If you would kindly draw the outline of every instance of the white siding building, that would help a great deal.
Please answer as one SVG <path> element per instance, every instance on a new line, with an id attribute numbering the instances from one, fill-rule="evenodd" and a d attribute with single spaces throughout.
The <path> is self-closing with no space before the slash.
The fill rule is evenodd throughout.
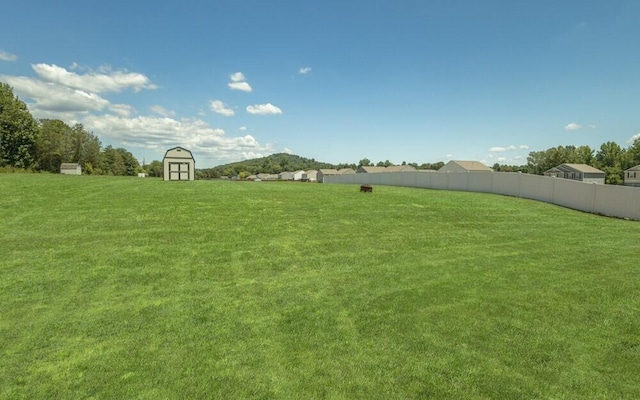
<path id="1" fill-rule="evenodd" d="M 164 177 L 164 181 L 191 181 L 195 180 L 195 161 L 190 151 L 181 147 L 176 147 L 166 151 L 163 161 Z"/>
<path id="2" fill-rule="evenodd" d="M 82 169 L 80 164 L 76 163 L 62 163 L 60 167 L 60 172 L 61 174 L 74 175 L 81 175 Z"/>

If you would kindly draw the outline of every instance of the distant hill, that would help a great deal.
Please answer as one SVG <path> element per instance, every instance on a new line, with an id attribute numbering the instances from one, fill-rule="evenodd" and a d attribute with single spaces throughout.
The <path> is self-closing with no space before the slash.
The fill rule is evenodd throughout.
<path id="1" fill-rule="evenodd" d="M 355 168 L 355 165 L 347 164 L 334 164 L 322 162 L 287 153 L 278 153 L 264 157 L 237 162 L 216 166 L 212 168 L 198 170 L 197 173 L 202 178 L 217 178 L 221 176 L 244 175 L 248 175 L 260 173 L 267 173 L 276 174 L 285 171 L 307 170 L 329 168 L 337 168 L 350 167 Z"/>

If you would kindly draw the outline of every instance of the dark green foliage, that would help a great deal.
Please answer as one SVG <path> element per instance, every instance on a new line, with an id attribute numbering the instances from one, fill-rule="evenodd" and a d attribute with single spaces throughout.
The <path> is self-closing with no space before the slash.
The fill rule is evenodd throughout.
<path id="1" fill-rule="evenodd" d="M 212 168 L 199 170 L 200 176 L 204 178 L 217 178 L 221 176 L 232 176 L 243 172 L 251 174 L 264 173 L 269 173 L 276 174 L 285 171 L 307 170 L 329 168 L 338 168 L 334 164 L 319 162 L 314 159 L 310 159 L 286 153 L 278 153 L 266 157 L 254 159 L 222 165 Z"/>
<path id="2" fill-rule="evenodd" d="M 138 161 L 130 152 L 123 148 L 114 148 L 110 145 L 104 149 L 102 156 L 102 161 L 101 166 L 102 174 L 120 176 L 135 176 L 141 168 Z"/>
<path id="3" fill-rule="evenodd" d="M 5 166 L 19 168 L 32 168 L 36 166 L 36 138 L 38 131 L 38 127 L 36 122 L 27 109 L 26 104 L 13 95 L 13 90 L 8 84 L 0 82 L 0 167 Z"/>
<path id="4" fill-rule="evenodd" d="M 153 160 L 151 163 L 145 166 L 144 167 L 145 172 L 147 173 L 149 177 L 162 177 L 163 175 L 163 164 L 162 162 L 157 160 Z"/>
<path id="5" fill-rule="evenodd" d="M 97 136 L 90 132 L 86 131 L 82 124 L 76 124 L 70 128 L 65 122 L 55 119 L 45 119 L 40 121 L 40 127 L 37 139 L 37 156 L 39 169 L 43 171 L 54 172 L 59 172 L 61 163 L 80 163 L 85 173 L 100 173 L 101 149 L 101 144 Z"/>

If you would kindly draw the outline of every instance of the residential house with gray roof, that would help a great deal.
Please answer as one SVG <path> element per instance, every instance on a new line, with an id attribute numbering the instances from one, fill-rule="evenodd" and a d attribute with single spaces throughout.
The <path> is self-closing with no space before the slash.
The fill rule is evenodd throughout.
<path id="1" fill-rule="evenodd" d="M 575 180 L 590 183 L 605 184 L 605 178 L 606 174 L 605 172 L 586 164 L 581 164 L 565 163 L 544 172 L 544 176 Z"/>
<path id="2" fill-rule="evenodd" d="M 640 187 L 640 165 L 637 165 L 624 171 L 624 186 Z"/>
<path id="3" fill-rule="evenodd" d="M 493 172 L 493 170 L 484 164 L 478 161 L 471 161 L 451 160 L 438 170 L 438 172 Z"/>

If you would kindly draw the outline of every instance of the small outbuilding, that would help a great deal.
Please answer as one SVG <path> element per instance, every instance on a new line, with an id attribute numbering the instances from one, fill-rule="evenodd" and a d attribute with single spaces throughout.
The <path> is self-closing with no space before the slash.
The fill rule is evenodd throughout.
<path id="1" fill-rule="evenodd" d="M 62 163 L 60 167 L 60 172 L 61 174 L 74 175 L 81 175 L 82 171 L 82 168 L 80 164 L 76 163 Z"/>
<path id="2" fill-rule="evenodd" d="M 195 180 L 195 161 L 191 152 L 183 147 L 175 147 L 167 150 L 163 159 L 164 181 L 191 181 Z"/>

